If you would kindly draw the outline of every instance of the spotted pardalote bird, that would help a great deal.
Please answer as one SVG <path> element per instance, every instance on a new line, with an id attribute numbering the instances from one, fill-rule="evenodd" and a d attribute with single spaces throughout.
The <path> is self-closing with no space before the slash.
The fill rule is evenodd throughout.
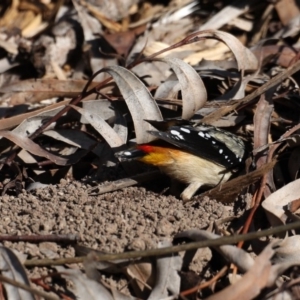
<path id="1" fill-rule="evenodd" d="M 188 185 L 186 189 L 182 192 L 181 197 L 184 201 L 190 200 L 200 187 L 213 187 L 227 181 L 233 174 L 244 162 L 246 151 L 245 143 L 241 138 L 227 131 L 210 125 L 202 124 L 195 126 L 187 121 L 181 120 L 172 120 L 168 121 L 147 121 L 158 131 L 148 131 L 153 135 L 159 139 L 148 144 L 141 144 L 132 149 L 119 153 L 118 157 L 124 159 L 136 159 L 144 163 L 155 166 L 172 178 L 184 183 Z"/>

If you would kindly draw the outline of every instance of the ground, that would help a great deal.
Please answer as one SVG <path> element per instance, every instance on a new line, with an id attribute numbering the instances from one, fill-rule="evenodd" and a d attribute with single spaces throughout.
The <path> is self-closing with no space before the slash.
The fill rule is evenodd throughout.
<path id="1" fill-rule="evenodd" d="M 12 196 L 6 195 L 1 198 L 1 204 L 0 208 L 2 219 L 0 226 L 0 233 L 8 235 L 46 234 L 77 234 L 80 239 L 79 243 L 105 252 L 122 252 L 128 250 L 141 250 L 155 247 L 159 240 L 167 238 L 171 239 L 178 232 L 192 228 L 205 228 L 214 221 L 233 215 L 233 206 L 226 206 L 213 200 L 205 199 L 200 203 L 196 201 L 184 204 L 181 200 L 171 195 L 167 196 L 150 191 L 143 187 L 130 187 L 114 192 L 101 195 L 89 195 L 90 186 L 77 181 L 69 182 L 63 179 L 60 184 L 51 186 L 31 192 L 24 191 L 18 196 Z M 4 242 L 4 245 L 27 255 L 27 259 L 70 257 L 75 256 L 75 251 L 72 245 L 60 245 L 54 242 L 44 242 L 37 244 L 25 242 Z M 209 254 L 202 251 L 202 255 L 196 257 L 189 268 L 199 273 L 202 269 L 203 263 L 209 259 Z M 46 270 L 36 268 L 30 271 L 30 276 L 36 277 Z"/>

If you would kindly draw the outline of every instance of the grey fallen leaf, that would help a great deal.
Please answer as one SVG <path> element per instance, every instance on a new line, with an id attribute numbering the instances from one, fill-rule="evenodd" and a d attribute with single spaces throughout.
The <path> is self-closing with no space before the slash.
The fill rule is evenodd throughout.
<path id="1" fill-rule="evenodd" d="M 70 106 L 84 116 L 86 120 L 90 122 L 90 123 L 94 128 L 94 129 L 98 131 L 110 146 L 111 148 L 120 149 L 118 148 L 124 145 L 124 143 L 122 140 L 110 125 L 100 116 L 96 113 L 92 113 L 86 110 L 76 106 Z"/>
<path id="2" fill-rule="evenodd" d="M 128 265 L 125 269 L 126 274 L 129 279 L 131 283 L 131 286 L 137 296 L 142 297 L 144 291 L 149 289 L 150 291 L 150 287 L 154 285 L 153 282 L 155 278 L 154 277 L 155 275 L 153 271 L 153 266 L 151 262 L 147 262 L 138 262 Z"/>
<path id="3" fill-rule="evenodd" d="M 292 37 L 299 33 L 299 15 L 297 15 L 297 16 L 290 20 L 290 22 L 280 30 L 275 33 L 273 37 L 276 38 L 283 38 Z"/>
<path id="4" fill-rule="evenodd" d="M 178 295 L 180 291 L 180 278 L 177 272 L 181 269 L 182 263 L 182 258 L 177 255 L 171 256 L 173 255 L 164 257 L 157 258 L 156 267 L 157 272 L 156 277 L 156 282 L 148 299 L 149 300 L 154 300 L 161 299 L 167 296 L 169 291 L 174 295 Z M 158 247 L 161 248 L 165 247 L 169 247 L 173 244 L 167 241 L 164 241 L 159 243 Z"/>
<path id="5" fill-rule="evenodd" d="M 172 7 L 168 7 L 168 12 L 164 15 L 161 18 L 154 26 L 165 25 L 169 23 L 175 23 L 180 21 L 184 18 L 190 15 L 194 12 L 199 9 L 198 6 L 198 1 L 178 1 L 177 3 L 175 2 L 174 1 L 173 6 L 183 6 L 181 7 L 176 7 L 172 9 Z"/>
<path id="6" fill-rule="evenodd" d="M 230 262 L 235 264 L 242 272 L 246 272 L 253 266 L 254 262 L 253 258 L 244 250 L 231 245 L 225 245 L 221 246 L 212 247 L 215 249 L 225 258 Z M 220 237 L 220 236 L 209 232 L 204 230 L 192 229 L 185 231 L 181 232 L 176 235 L 175 238 L 188 238 L 196 241 L 200 241 L 210 239 L 215 239 Z"/>
<path id="7" fill-rule="evenodd" d="M 19 65 L 18 63 L 11 63 L 7 57 L 3 57 L 5 58 L 0 59 L 0 70 L 1 74 L 2 74 L 9 70 L 10 69 L 11 69 Z"/>
<path id="8" fill-rule="evenodd" d="M 43 135 L 49 136 L 57 140 L 62 141 L 68 144 L 81 149 L 90 150 L 99 157 L 101 158 L 103 163 L 108 162 L 111 158 L 111 153 L 110 148 L 103 144 L 98 142 L 91 138 L 84 132 L 76 130 L 68 129 L 58 129 L 56 130 L 50 130 L 43 132 Z M 122 125 L 118 126 L 118 127 L 114 126 L 114 131 L 116 131 L 117 135 L 122 139 L 125 144 L 127 136 L 127 130 L 123 129 Z M 35 163 L 35 161 L 31 161 L 33 158 L 28 155 L 28 153 L 24 153 L 21 151 L 18 155 L 22 160 L 28 163 Z M 66 148 L 59 152 L 67 156 L 66 151 L 72 151 L 72 147 L 71 149 Z M 75 147 L 72 152 L 76 151 Z"/>
<path id="9" fill-rule="evenodd" d="M 278 279 L 286 270 L 292 266 L 299 265 L 299 262 L 289 261 L 279 263 L 272 265 L 271 259 L 276 254 L 278 247 L 278 241 L 269 243 L 255 260 L 255 262 L 251 269 L 239 280 L 235 283 L 210 297 L 206 300 L 221 300 L 225 299 L 238 300 L 240 299 L 247 300 L 253 299 L 257 297 L 257 299 L 263 299 L 259 296 L 262 289 L 266 288 L 270 288 L 274 286 Z M 278 299 L 286 299 L 284 298 L 275 298 Z M 280 296 L 284 296 L 284 294 L 280 294 Z M 283 291 L 282 287 L 280 290 Z M 271 299 L 269 298 L 263 298 L 266 299 Z"/>
<path id="10" fill-rule="evenodd" d="M 136 138 L 137 143 L 147 143 L 155 139 L 155 137 L 146 131 L 153 130 L 153 127 L 148 123 L 143 120 L 153 120 L 160 121 L 162 120 L 162 116 L 158 106 L 156 102 L 153 98 L 149 91 L 140 79 L 139 79 L 130 71 L 122 67 L 118 66 L 112 66 L 104 69 L 103 68 L 103 72 L 108 72 L 114 79 L 119 89 L 122 94 L 132 116 L 135 128 Z"/>
<path id="11" fill-rule="evenodd" d="M 120 259 L 120 263 L 119 263 L 115 261 L 111 262 L 107 261 L 99 262 L 97 259 L 97 253 L 96 251 L 92 251 L 87 254 L 87 255 L 83 262 L 85 273 L 88 278 L 97 282 L 101 280 L 101 275 L 99 271 L 100 269 L 105 270 L 110 273 L 117 270 L 119 272 L 123 272 L 124 264 L 122 267 L 122 263 L 128 264 L 129 264 L 129 261 L 125 260 L 122 262 Z M 112 286 L 111 285 L 110 290 L 113 296 L 114 300 L 133 300 L 138 298 L 126 295 L 118 290 Z M 78 250 L 83 250 L 84 252 L 89 249 L 87 249 L 84 247 L 79 247 Z M 113 266 L 114 264 L 114 268 L 113 270 Z"/>
<path id="12" fill-rule="evenodd" d="M 269 279 L 272 277 L 271 263 L 270 260 L 275 252 L 273 248 L 274 243 L 270 243 L 255 260 L 255 262 L 249 271 L 239 280 L 234 284 L 231 285 L 209 297 L 205 300 L 222 300 L 226 299 L 237 300 L 243 299 L 244 300 L 248 300 L 253 299 L 259 295 L 261 290 L 266 287 L 271 286 L 273 278 Z"/>
<path id="13" fill-rule="evenodd" d="M 296 264 L 300 264 L 300 236 L 298 235 L 294 235 L 296 236 L 292 236 L 284 238 L 278 245 L 278 247 L 274 256 L 272 260 L 275 264 L 283 262 L 293 262 Z"/>
<path id="14" fill-rule="evenodd" d="M 62 165 L 63 166 L 68 164 L 68 159 L 63 158 L 59 156 L 53 154 L 40 147 L 40 146 L 27 137 L 19 135 L 13 132 L 7 131 L 0 131 L 0 137 L 4 137 L 8 139 L 14 143 L 21 148 L 37 156 L 46 158 L 58 165 Z"/>
<path id="15" fill-rule="evenodd" d="M 26 136 L 26 137 L 33 133 L 42 125 L 44 121 L 54 116 L 66 106 L 62 106 L 64 107 L 57 108 L 50 110 L 48 110 L 32 117 L 30 117 L 21 122 L 12 132 L 22 136 Z M 50 129 L 55 126 L 55 123 L 51 123 L 53 124 L 47 129 Z"/>
<path id="16" fill-rule="evenodd" d="M 244 98 L 246 93 L 245 92 L 247 86 L 250 80 L 251 81 L 255 76 L 255 74 L 251 74 L 244 77 L 241 76 L 241 77 L 235 85 L 226 93 L 218 98 L 217 100 L 238 100 Z"/>
<path id="17" fill-rule="evenodd" d="M 93 40 L 97 38 L 97 33 L 98 35 L 103 33 L 102 28 L 102 24 L 94 17 L 89 13 L 85 7 L 81 5 L 78 1 L 74 0 L 72 0 L 73 5 L 78 15 L 79 20 L 84 33 L 85 41 Z"/>
<path id="18" fill-rule="evenodd" d="M 201 78 L 192 66 L 177 58 L 165 58 L 160 61 L 166 62 L 173 70 L 177 77 L 181 87 L 182 99 L 183 106 L 182 107 L 182 119 L 190 119 L 198 110 L 204 106 L 207 100 L 207 94 L 206 89 L 203 82 Z"/>
<path id="19" fill-rule="evenodd" d="M 296 179 L 298 180 L 293 181 L 279 189 L 273 193 L 262 202 L 262 206 L 265 211 L 269 221 L 272 226 L 276 226 L 284 224 L 288 218 L 284 211 L 284 207 L 294 200 L 299 199 L 300 187 L 300 179 Z"/>
<path id="20" fill-rule="evenodd" d="M 98 99 L 100 100 L 95 100 L 83 101 L 82 104 L 82 108 L 86 110 L 91 113 L 93 113 L 97 112 L 104 120 L 108 120 L 115 117 L 116 112 L 115 111 L 112 106 L 111 102 L 105 99 Z M 80 122 L 83 124 L 89 124 L 89 122 L 83 117 L 85 116 L 81 116 Z"/>
<path id="21" fill-rule="evenodd" d="M 20 262 L 15 254 L 9 249 L 0 245 L 0 269 L 3 276 L 7 277 L 16 281 L 30 286 L 30 282 L 27 276 L 24 268 Z M 3 282 L 2 284 L 4 285 L 6 294 L 8 299 L 21 300 L 33 300 L 36 298 L 29 292 L 24 290 Z"/>
<path id="22" fill-rule="evenodd" d="M 41 189 L 45 188 L 49 186 L 48 184 L 44 184 L 40 182 L 33 182 L 29 184 L 26 189 L 28 191 L 36 190 L 37 189 Z"/>
<path id="23" fill-rule="evenodd" d="M 279 288 L 275 291 L 271 291 L 269 294 L 265 295 L 265 299 L 272 300 L 294 300 L 295 298 L 288 289 L 287 291 L 283 290 L 281 289 L 283 288 Z"/>
<path id="24" fill-rule="evenodd" d="M 113 287 L 111 287 L 111 290 L 114 300 L 140 300 L 140 298 L 138 298 L 128 295 L 125 294 L 120 292 L 120 291 Z"/>
<path id="25" fill-rule="evenodd" d="M 93 300 L 115 300 L 111 294 L 102 284 L 95 281 L 87 278 L 85 274 L 84 274 L 79 270 L 73 270 L 67 269 L 61 266 L 56 266 L 57 271 L 61 273 L 62 277 L 66 278 L 70 280 L 74 283 L 74 291 L 77 298 L 75 299 L 79 299 L 86 300 L 86 299 Z"/>
<path id="26" fill-rule="evenodd" d="M 214 29 L 218 29 L 227 24 L 232 20 L 245 13 L 249 10 L 251 4 L 253 5 L 256 1 L 241 0 L 237 0 L 230 4 L 226 6 L 208 20 L 207 22 L 200 26 L 199 30 Z"/>
<path id="27" fill-rule="evenodd" d="M 226 32 L 215 30 L 207 30 L 199 32 L 196 36 L 199 38 L 213 38 L 221 41 L 226 44 L 229 49 L 231 50 L 235 57 L 238 66 L 238 70 L 247 70 L 252 71 L 257 70 L 258 66 L 258 61 L 254 54 L 253 54 L 251 50 L 246 47 L 235 37 L 233 35 Z"/>
<path id="28" fill-rule="evenodd" d="M 239 116 L 233 115 L 227 115 L 229 116 L 225 116 L 216 121 L 215 121 L 210 124 L 216 127 L 230 127 L 235 126 L 245 119 L 245 115 L 237 115 Z M 193 120 L 197 122 L 199 122 L 202 118 L 219 108 L 214 107 L 206 108 L 204 107 L 197 112 L 192 119 Z"/>
<path id="29" fill-rule="evenodd" d="M 116 115 L 115 117 L 113 129 L 118 135 L 123 142 L 125 144 L 126 144 L 128 137 L 128 128 L 126 118 L 118 111 L 116 111 Z"/>
<path id="30" fill-rule="evenodd" d="M 212 71 L 217 70 L 224 70 L 237 69 L 237 62 L 232 60 L 228 61 L 229 60 L 216 60 L 218 61 L 212 60 L 202 59 L 200 63 L 194 68 L 198 71 L 202 71 L 201 70 L 205 71 L 212 70 Z"/>
<path id="31" fill-rule="evenodd" d="M 84 149 L 89 150 L 92 146 L 96 145 L 97 142 L 91 138 L 84 132 L 78 130 L 68 129 L 59 129 L 55 130 L 48 130 L 42 133 L 45 135 L 51 137 L 56 140 L 60 141 L 65 142 L 65 143 L 75 147 Z"/>
<path id="32" fill-rule="evenodd" d="M 180 84 L 178 80 L 174 74 L 172 74 L 161 84 L 160 84 L 156 90 L 154 97 L 155 99 L 159 98 L 166 99 L 175 98 L 180 90 L 181 89 Z"/>

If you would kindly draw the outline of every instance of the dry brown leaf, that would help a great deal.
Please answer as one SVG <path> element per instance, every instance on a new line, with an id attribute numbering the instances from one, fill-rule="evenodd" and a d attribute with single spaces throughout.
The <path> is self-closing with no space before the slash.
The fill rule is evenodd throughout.
<path id="1" fill-rule="evenodd" d="M 260 60 L 265 61 L 265 60 L 273 62 L 277 65 L 281 66 L 286 68 L 290 66 L 293 60 L 296 56 L 298 52 L 297 49 L 294 49 L 290 47 L 284 46 L 286 45 L 266 45 L 262 46 L 260 45 L 259 47 L 255 46 L 251 49 L 255 56 Z"/>
<path id="2" fill-rule="evenodd" d="M 268 144 L 271 122 L 271 117 L 274 110 L 274 106 L 272 98 L 273 94 L 273 88 L 264 94 L 262 94 L 258 103 L 254 116 L 254 150 Z M 266 180 L 266 187 L 264 191 L 264 196 L 268 197 L 272 191 L 276 190 L 273 177 L 273 169 L 267 173 Z M 268 156 L 266 152 L 260 153 L 256 156 L 256 165 L 258 169 L 260 167 L 267 162 L 267 156 Z"/>
<path id="3" fill-rule="evenodd" d="M 85 133 L 84 132 L 72 129 L 58 129 L 56 130 L 48 130 L 44 132 L 43 131 L 43 135 L 51 137 L 56 140 L 64 142 L 67 144 L 75 147 L 84 149 L 89 150 L 94 146 L 95 146 L 97 142 L 91 138 L 90 137 L 90 136 Z"/>
<path id="4" fill-rule="evenodd" d="M 299 252 L 300 246 L 300 238 L 299 234 L 294 236 L 287 237 L 281 241 L 278 245 L 278 247 L 274 256 L 272 259 L 273 263 L 292 262 L 296 264 L 300 264 L 300 250 Z"/>
<path id="5" fill-rule="evenodd" d="M 207 94 L 206 89 L 201 78 L 195 70 L 191 66 L 179 59 L 175 58 L 166 58 L 161 60 L 171 66 L 177 77 L 181 87 L 183 105 L 182 106 L 182 119 L 190 119 L 198 110 L 204 106 L 207 100 Z"/>
<path id="6" fill-rule="evenodd" d="M 87 82 L 88 81 L 82 80 L 62 80 L 50 79 L 46 80 L 40 79 L 30 79 L 14 83 L 10 85 L 0 88 L 0 93 L 12 93 L 11 99 L 10 101 L 12 105 L 20 104 L 25 103 L 34 103 L 42 100 L 51 98 L 56 97 L 74 97 L 81 93 Z M 90 88 L 94 87 L 99 83 L 92 82 Z"/>
<path id="7" fill-rule="evenodd" d="M 91 113 L 93 113 L 98 112 L 96 113 L 102 117 L 105 120 L 115 119 L 117 113 L 116 109 L 115 111 L 111 102 L 105 99 L 99 99 L 97 100 L 93 100 L 83 101 L 82 104 L 82 108 L 87 111 Z M 80 120 L 81 124 L 89 124 L 89 122 L 82 116 Z"/>
<path id="8" fill-rule="evenodd" d="M 246 252 L 242 249 L 237 248 L 236 246 L 228 245 L 224 245 L 222 246 L 218 246 L 214 247 L 223 257 L 231 263 L 233 263 L 237 266 L 240 271 L 246 272 L 253 266 L 254 262 L 252 257 Z M 186 238 L 191 239 L 194 241 L 202 241 L 204 240 L 220 238 L 220 236 L 204 230 L 192 229 L 185 231 L 181 232 L 176 235 L 175 238 Z"/>
<path id="9" fill-rule="evenodd" d="M 121 137 L 115 132 L 111 126 L 109 126 L 107 122 L 98 114 L 92 113 L 87 110 L 71 105 L 71 107 L 77 111 L 82 115 L 84 116 L 86 120 L 90 122 L 90 123 L 100 134 L 106 141 L 110 146 L 112 149 L 119 150 L 120 147 L 126 143 L 126 141 L 122 141 Z"/>
<path id="10" fill-rule="evenodd" d="M 280 0 L 275 4 L 275 8 L 280 19 L 283 25 L 287 25 L 290 21 L 291 20 L 296 17 L 299 17 L 300 12 L 299 7 L 296 0 Z"/>
<path id="11" fill-rule="evenodd" d="M 126 268 L 126 274 L 129 279 L 134 290 L 137 296 L 142 297 L 144 293 L 142 292 L 144 292 L 150 288 L 154 285 L 154 279 L 155 273 L 154 275 L 152 264 L 149 262 L 137 262 L 132 264 L 131 264 L 127 267 Z"/>
<path id="12" fill-rule="evenodd" d="M 181 87 L 180 88 L 180 84 L 177 78 L 174 74 L 172 74 L 161 84 L 160 84 L 156 90 L 154 97 L 156 100 L 157 98 L 164 99 L 175 99 L 179 92 Z"/>
<path id="13" fill-rule="evenodd" d="M 250 4 L 248 0 L 237 0 L 230 4 L 225 6 L 225 7 L 208 20 L 207 22 L 200 26 L 199 30 L 214 29 L 218 29 L 227 24 L 232 20 L 245 13 L 249 10 L 250 6 L 250 5 L 254 5 L 255 1 L 251 1 Z"/>
<path id="14" fill-rule="evenodd" d="M 263 251 L 255 260 L 255 262 L 251 269 L 239 280 L 234 284 L 228 287 L 206 299 L 209 300 L 222 300 L 226 299 L 237 300 L 243 299 L 244 300 L 253 299 L 258 296 L 263 288 L 269 286 L 270 282 L 270 277 L 272 277 L 271 261 L 270 260 L 275 252 L 273 249 L 273 244 L 269 244 Z"/>
<path id="15" fill-rule="evenodd" d="M 134 124 L 136 136 L 136 142 L 140 144 L 143 143 L 147 143 L 155 139 L 151 134 L 147 133 L 148 130 L 153 130 L 153 127 L 148 123 L 143 120 L 149 119 L 151 120 L 162 121 L 162 116 L 157 104 L 144 84 L 133 73 L 123 67 L 117 66 L 107 68 L 103 69 L 103 72 L 108 72 L 114 79 L 119 89 L 122 94 L 132 116 Z"/>
<path id="16" fill-rule="evenodd" d="M 77 0 L 72 0 L 72 2 L 76 11 L 78 15 L 79 20 L 84 33 L 85 40 L 88 41 L 94 40 L 98 35 L 103 33 L 101 23 L 95 18 L 91 15 L 89 13 L 87 9 L 81 5 L 79 1 Z"/>
<path id="17" fill-rule="evenodd" d="M 95 281 L 90 279 L 78 269 L 67 269 L 61 266 L 55 268 L 58 270 L 56 271 L 61 272 L 62 276 L 73 282 L 74 286 L 72 287 L 73 291 L 78 299 L 87 299 L 94 300 L 101 299 L 110 300 L 114 300 L 113 296 L 110 293 L 101 283 Z"/>
<path id="18" fill-rule="evenodd" d="M 247 174 L 242 175 L 216 187 L 200 195 L 199 200 L 200 200 L 207 196 L 213 199 L 217 199 L 217 200 L 225 203 L 229 202 L 233 202 L 237 196 L 242 190 L 243 188 L 247 187 L 252 184 L 259 180 L 263 175 L 273 168 L 277 161 L 275 160 L 271 162 L 264 165 L 260 168 Z"/>
<path id="19" fill-rule="evenodd" d="M 298 199 L 300 194 L 300 178 L 284 186 L 273 193 L 262 202 L 262 206 L 266 213 L 269 221 L 272 226 L 276 226 L 280 225 L 285 224 L 288 217 L 285 213 L 284 207 L 294 200 Z"/>
<path id="20" fill-rule="evenodd" d="M 226 32 L 215 30 L 206 30 L 193 34 L 199 38 L 213 38 L 221 41 L 227 45 L 233 53 L 237 62 L 238 66 L 238 70 L 244 70 L 252 71 L 257 70 L 258 66 L 258 62 L 254 54 L 247 48 L 235 37 L 233 35 Z"/>
<path id="21" fill-rule="evenodd" d="M 181 268 L 182 264 L 182 258 L 179 256 L 172 255 L 170 256 L 157 258 L 156 267 L 156 282 L 152 290 L 148 300 L 154 300 L 161 299 L 167 296 L 169 291 L 174 295 L 178 295 L 180 290 L 180 278 L 178 272 Z M 159 243 L 158 247 L 160 248 L 167 247 L 171 247 L 172 243 L 165 241 Z"/>
<path id="22" fill-rule="evenodd" d="M 62 165 L 63 166 L 67 164 L 68 160 L 66 159 L 53 154 L 43 149 L 37 144 L 27 137 L 19 135 L 13 132 L 5 131 L 0 131 L 0 136 L 7 138 L 21 148 L 35 155 L 48 159 L 58 165 Z"/>
<path id="23" fill-rule="evenodd" d="M 264 145 L 268 144 L 268 139 L 270 127 L 270 122 L 272 113 L 274 109 L 274 105 L 272 100 L 269 96 L 267 100 L 265 94 L 261 95 L 261 96 L 256 108 L 254 116 L 254 149 L 261 147 Z M 259 156 L 256 163 L 258 168 L 263 165 L 266 161 L 267 157 L 266 154 L 264 155 L 259 155 Z"/>
<path id="24" fill-rule="evenodd" d="M 0 130 L 7 130 L 12 128 L 31 118 L 48 112 L 49 111 L 54 110 L 58 108 L 62 109 L 66 105 L 70 102 L 70 100 L 66 100 L 61 102 L 50 105 L 41 109 L 18 115 L 9 118 L 1 119 L 0 122 Z"/>
<path id="25" fill-rule="evenodd" d="M 1 274 L 8 278 L 12 279 L 18 282 L 25 284 L 30 288 L 30 282 L 28 278 L 25 270 L 22 264 L 14 252 L 6 247 L 0 246 L 0 262 Z M 2 282 L 6 294 L 9 299 L 22 300 L 32 300 L 36 299 L 33 294 L 28 291 L 23 290 L 25 289 L 18 288 L 8 283 Z"/>

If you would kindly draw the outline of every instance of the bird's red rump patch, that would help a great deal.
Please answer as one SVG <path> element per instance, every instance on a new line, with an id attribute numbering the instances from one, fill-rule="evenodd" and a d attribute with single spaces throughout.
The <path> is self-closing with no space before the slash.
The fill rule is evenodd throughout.
<path id="1" fill-rule="evenodd" d="M 153 151 L 153 146 L 149 145 L 139 145 L 136 147 L 146 153 L 154 152 Z"/>

